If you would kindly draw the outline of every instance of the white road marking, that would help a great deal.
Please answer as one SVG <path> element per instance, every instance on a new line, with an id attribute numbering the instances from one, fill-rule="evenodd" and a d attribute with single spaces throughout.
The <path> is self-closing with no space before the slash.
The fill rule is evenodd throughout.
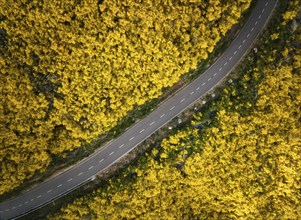
<path id="1" fill-rule="evenodd" d="M 261 19 L 261 15 L 260 16 L 259 14 L 258 19 Z"/>
<path id="2" fill-rule="evenodd" d="M 114 151 L 113 151 L 109 154 L 110 157 L 113 153 L 114 155 Z"/>
<path id="3" fill-rule="evenodd" d="M 40 195 L 35 198 L 39 198 L 43 196 L 41 195 Z"/>
<path id="4" fill-rule="evenodd" d="M 217 75 L 217 71 L 216 74 L 215 72 L 213 76 L 216 76 Z"/>
<path id="5" fill-rule="evenodd" d="M 56 187 L 58 188 L 62 186 L 62 184 L 60 184 Z"/>
<path id="6" fill-rule="evenodd" d="M 193 91 L 189 94 L 192 95 L 194 94 L 194 91 Z"/>
<path id="7" fill-rule="evenodd" d="M 73 180 L 73 178 L 71 178 L 66 182 L 69 182 Z"/>
<path id="8" fill-rule="evenodd" d="M 251 32 L 254 30 L 254 27 L 252 27 Z"/>
<path id="9" fill-rule="evenodd" d="M 196 90 L 199 90 L 200 88 L 201 87 L 197 87 Z"/>
<path id="10" fill-rule="evenodd" d="M 209 81 L 213 78 L 209 78 L 208 81 Z"/>
<path id="11" fill-rule="evenodd" d="M 241 45 L 239 45 L 238 49 L 242 48 L 241 47 Z"/>
<path id="12" fill-rule="evenodd" d="M 141 133 L 145 131 L 145 129 L 143 129 L 138 133 Z"/>
<path id="13" fill-rule="evenodd" d="M 131 141 L 135 138 L 133 137 L 132 137 L 128 140 Z"/>
<path id="14" fill-rule="evenodd" d="M 220 69 L 219 67 L 219 71 L 221 71 L 222 70 L 222 66 Z"/>
<path id="15" fill-rule="evenodd" d="M 150 126 L 154 124 L 155 122 L 154 120 L 151 124 L 150 122 Z"/>
<path id="16" fill-rule="evenodd" d="M 265 10 L 266 9 L 262 9 L 262 14 Z"/>
<path id="17" fill-rule="evenodd" d="M 182 103 L 185 99 L 184 97 L 180 102 Z"/>
<path id="18" fill-rule="evenodd" d="M 202 86 L 203 86 L 207 83 L 203 83 Z"/>
<path id="19" fill-rule="evenodd" d="M 268 2 L 266 2 L 265 7 L 268 5 Z"/>
<path id="20" fill-rule="evenodd" d="M 165 116 L 165 114 L 163 114 L 159 117 L 161 118 Z"/>
<path id="21" fill-rule="evenodd" d="M 22 204 L 17 205 L 20 207 L 24 205 Z"/>
<path id="22" fill-rule="evenodd" d="M 174 105 L 172 108 L 169 109 L 172 110 L 176 107 Z"/>
<path id="23" fill-rule="evenodd" d="M 52 191 L 52 190 L 48 190 L 47 193 L 53 192 Z"/>
<path id="24" fill-rule="evenodd" d="M 123 144 L 118 147 L 121 148 L 125 145 Z M 103 160 L 104 159 L 100 160 L 103 161 Z"/>
<path id="25" fill-rule="evenodd" d="M 234 53 L 234 56 L 237 52 L 236 50 Z"/>
<path id="26" fill-rule="evenodd" d="M 17 207 L 12 207 L 12 209 L 15 209 Z"/>
<path id="27" fill-rule="evenodd" d="M 102 159 L 98 162 L 100 163 L 105 159 Z M 123 146 L 122 144 L 121 146 Z M 120 146 L 119 148 L 121 148 Z"/>
<path id="28" fill-rule="evenodd" d="M 247 38 L 249 38 L 250 34 L 247 34 Z"/>
<path id="29" fill-rule="evenodd" d="M 244 44 L 246 40 L 244 38 L 243 43 Z"/>
<path id="30" fill-rule="evenodd" d="M 229 62 L 232 58 L 232 55 L 229 59 Z"/>
<path id="31" fill-rule="evenodd" d="M 81 172 L 77 174 L 79 176 L 83 174 L 83 172 Z"/>
<path id="32" fill-rule="evenodd" d="M 28 204 L 28 201 L 26 201 L 25 204 Z"/>
<path id="33" fill-rule="evenodd" d="M 9 209 L 4 210 L 7 211 L 9 211 Z"/>
<path id="34" fill-rule="evenodd" d="M 95 166 L 92 166 L 88 168 L 89 170 L 93 168 Z"/>
<path id="35" fill-rule="evenodd" d="M 30 200 L 31 202 L 35 200 L 33 199 Z"/>
<path id="36" fill-rule="evenodd" d="M 224 65 L 225 67 L 227 64 L 227 62 L 225 62 Z"/>

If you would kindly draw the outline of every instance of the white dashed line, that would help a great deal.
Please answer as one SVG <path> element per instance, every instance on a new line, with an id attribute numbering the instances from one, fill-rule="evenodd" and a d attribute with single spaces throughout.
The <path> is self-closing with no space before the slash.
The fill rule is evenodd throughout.
<path id="1" fill-rule="evenodd" d="M 31 202 L 35 200 L 33 199 L 30 200 Z"/>
<path id="2" fill-rule="evenodd" d="M 12 207 L 12 209 L 15 209 L 17 207 Z"/>
<path id="3" fill-rule="evenodd" d="M 200 88 L 201 87 L 197 87 L 196 90 L 199 90 Z"/>
<path id="4" fill-rule="evenodd" d="M 162 118 L 166 115 L 164 114 L 163 114 L 159 117 Z"/>
<path id="5" fill-rule="evenodd" d="M 48 190 L 47 193 L 53 192 L 52 191 L 52 190 Z"/>
<path id="6" fill-rule="evenodd" d="M 150 126 L 152 126 L 155 122 L 154 120 L 151 124 L 150 122 Z"/>
<path id="7" fill-rule="evenodd" d="M 220 69 L 219 67 L 219 71 L 221 71 L 222 70 L 222 66 Z"/>
<path id="8" fill-rule="evenodd" d="M 244 38 L 243 43 L 244 44 L 246 40 Z"/>
<path id="9" fill-rule="evenodd" d="M 92 166 L 88 168 L 89 170 L 95 167 L 93 166 Z"/>
<path id="10" fill-rule="evenodd" d="M 227 64 L 227 62 L 225 62 L 224 65 L 225 67 Z"/>
<path id="11" fill-rule="evenodd" d="M 25 204 L 28 204 L 28 201 L 26 201 Z"/>
<path id="12" fill-rule="evenodd" d="M 249 38 L 250 34 L 247 34 L 247 38 Z"/>
<path id="13" fill-rule="evenodd" d="M 131 141 L 135 138 L 133 137 L 132 137 L 128 140 Z"/>
<path id="14" fill-rule="evenodd" d="M 258 23 L 258 22 L 257 20 L 255 23 L 255 27 Z"/>
<path id="15" fill-rule="evenodd" d="M 62 184 L 60 184 L 56 187 L 58 188 L 62 186 Z"/>
<path id="16" fill-rule="evenodd" d="M 239 45 L 238 49 L 242 48 L 241 47 L 241 45 Z"/>
<path id="17" fill-rule="evenodd" d="M 265 7 L 268 5 L 268 2 L 266 2 Z"/>
<path id="18" fill-rule="evenodd" d="M 254 30 L 254 27 L 252 27 L 251 32 Z"/>
<path id="19" fill-rule="evenodd" d="M 145 129 L 143 129 L 138 133 L 141 133 L 145 131 Z"/>
<path id="20" fill-rule="evenodd" d="M 43 196 L 41 195 L 40 195 L 35 198 L 39 198 Z"/>
<path id="21" fill-rule="evenodd" d="M 185 99 L 184 97 L 180 102 L 182 103 Z"/>
<path id="22" fill-rule="evenodd" d="M 8 209 L 5 210 L 6 212 L 10 210 Z"/>
<path id="23" fill-rule="evenodd" d="M 213 78 L 209 78 L 208 81 L 209 81 Z"/>
<path id="24" fill-rule="evenodd" d="M 100 161 L 99 159 L 99 163 L 100 163 L 105 159 L 101 159 Z M 123 146 L 122 144 L 121 146 Z M 119 148 L 121 148 L 120 146 Z"/>
<path id="25" fill-rule="evenodd" d="M 114 151 L 113 151 L 109 154 L 110 157 L 113 153 L 114 155 Z"/>
<path id="26" fill-rule="evenodd" d="M 66 182 L 69 182 L 73 180 L 73 178 L 71 178 Z"/>
<path id="27" fill-rule="evenodd" d="M 207 83 L 203 83 L 202 86 L 203 86 Z"/>
<path id="28" fill-rule="evenodd" d="M 169 109 L 172 110 L 176 107 L 174 105 L 172 108 Z"/>
<path id="29" fill-rule="evenodd" d="M 194 94 L 194 91 L 193 91 L 189 94 L 192 95 Z"/>
<path id="30" fill-rule="evenodd" d="M 234 56 L 237 52 L 236 50 L 234 53 Z"/>
<path id="31" fill-rule="evenodd" d="M 24 205 L 22 204 L 17 205 L 20 207 Z"/>
<path id="32" fill-rule="evenodd" d="M 118 147 L 121 148 L 125 145 L 123 144 Z M 102 160 L 103 162 L 103 159 Z"/>
<path id="33" fill-rule="evenodd" d="M 232 58 L 232 55 L 229 59 L 229 62 Z"/>
<path id="34" fill-rule="evenodd" d="M 216 76 L 217 75 L 217 71 L 216 74 L 215 72 L 213 76 Z"/>
<path id="35" fill-rule="evenodd" d="M 82 172 L 81 172 L 76 175 L 80 176 L 84 173 Z"/>
<path id="36" fill-rule="evenodd" d="M 265 10 L 266 9 L 262 9 L 262 14 Z"/>
<path id="37" fill-rule="evenodd" d="M 259 14 L 258 19 L 261 19 L 261 15 L 260 16 Z"/>

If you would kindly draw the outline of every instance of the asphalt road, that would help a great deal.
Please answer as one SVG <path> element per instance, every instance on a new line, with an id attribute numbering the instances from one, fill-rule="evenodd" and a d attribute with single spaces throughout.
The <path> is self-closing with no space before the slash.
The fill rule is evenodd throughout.
<path id="1" fill-rule="evenodd" d="M 17 197 L 11 199 L 0 204 L 0 214 L 1 220 L 19 217 L 52 201 L 67 194 L 81 185 L 89 181 L 98 173 L 104 170 L 129 152 L 164 125 L 215 87 L 234 67 L 241 59 L 251 47 L 256 38 L 266 24 L 276 4 L 276 0 L 259 0 L 248 20 L 243 28 L 232 43 L 217 61 L 195 80 L 182 89 L 163 103 L 146 117 L 138 122 L 130 128 L 118 138 L 112 141 L 96 153 L 85 159 L 71 168 L 46 182 L 42 183 L 35 188 Z"/>

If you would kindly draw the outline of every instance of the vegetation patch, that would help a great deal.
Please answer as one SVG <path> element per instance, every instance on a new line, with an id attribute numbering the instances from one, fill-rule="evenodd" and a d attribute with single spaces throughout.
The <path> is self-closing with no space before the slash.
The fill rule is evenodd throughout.
<path id="1" fill-rule="evenodd" d="M 94 0 L 84 1 L 9 1 L 0 2 L 0 63 L 1 67 L 0 120 L 1 139 L 0 156 L 0 194 L 10 191 L 37 173 L 43 173 L 53 160 L 60 160 L 66 153 L 91 142 L 101 135 L 105 135 L 133 109 L 151 99 L 156 99 L 162 93 L 162 89 L 174 85 L 183 74 L 196 67 L 198 62 L 206 59 L 219 41 L 238 20 L 243 12 L 249 7 L 251 0 L 225 1 L 178 1 L 174 2 L 130 1 L 98 1 Z"/>
<path id="2" fill-rule="evenodd" d="M 52 219 L 127 219 L 131 218 L 156 219 L 178 218 L 189 219 L 195 218 L 204 219 L 232 218 L 245 219 L 300 219 L 301 185 L 300 177 L 301 169 L 301 138 L 300 134 L 301 80 L 301 52 L 299 47 L 300 41 L 300 19 L 296 16 L 300 8 L 300 0 L 290 1 L 280 1 L 277 14 L 268 31 L 264 34 L 257 52 L 252 53 L 239 69 L 241 77 L 222 89 L 216 98 L 201 111 L 195 114 L 194 119 L 189 126 L 180 130 L 152 148 L 116 176 L 106 181 L 106 185 L 89 195 L 84 196 L 63 207 L 60 212 L 48 217 Z"/>

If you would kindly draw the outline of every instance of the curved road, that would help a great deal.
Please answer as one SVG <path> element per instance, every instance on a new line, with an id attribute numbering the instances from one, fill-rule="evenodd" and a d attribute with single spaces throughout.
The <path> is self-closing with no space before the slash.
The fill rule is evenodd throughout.
<path id="1" fill-rule="evenodd" d="M 109 143 L 96 153 L 85 159 L 71 168 L 48 181 L 42 183 L 35 188 L 17 197 L 11 199 L 0 204 L 0 214 L 1 220 L 19 217 L 44 205 L 64 195 L 90 180 L 98 173 L 104 170 L 129 152 L 164 125 L 188 107 L 215 87 L 234 67 L 246 53 L 266 24 L 275 7 L 277 0 L 259 0 L 245 25 L 238 35 L 232 43 L 217 61 L 200 76 L 167 100 L 145 118 L 134 125 L 119 137 Z"/>

